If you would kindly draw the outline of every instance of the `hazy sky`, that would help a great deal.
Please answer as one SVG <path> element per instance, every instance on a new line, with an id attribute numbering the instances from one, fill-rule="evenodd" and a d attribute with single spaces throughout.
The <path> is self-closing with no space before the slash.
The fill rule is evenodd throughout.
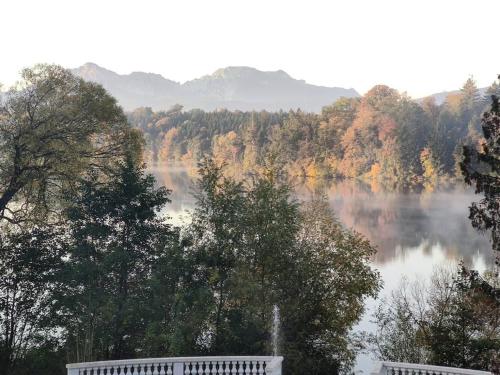
<path id="1" fill-rule="evenodd" d="M 440 91 L 456 89 L 472 74 L 480 86 L 489 85 L 500 71 L 500 48 L 498 44 L 500 0 L 451 1 L 439 0 L 341 0 L 305 0 L 301 1 L 239 0 L 112 1 L 108 0 L 0 0 L 1 59 L 0 66 L 0 83 L 9 84 L 16 80 L 20 69 L 38 62 L 57 63 L 67 67 L 75 67 L 90 61 L 122 74 L 138 71 L 154 72 L 180 82 L 210 73 L 221 67 L 239 65 L 252 66 L 262 70 L 284 70 L 294 77 L 315 84 L 332 86 L 353 87 L 362 94 L 375 84 L 384 83 L 416 97 Z"/>

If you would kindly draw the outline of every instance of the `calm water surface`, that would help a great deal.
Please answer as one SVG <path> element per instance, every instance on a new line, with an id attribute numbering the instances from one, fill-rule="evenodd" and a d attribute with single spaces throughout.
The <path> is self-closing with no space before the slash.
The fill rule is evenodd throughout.
<path id="1" fill-rule="evenodd" d="M 314 184 L 310 182 L 295 183 L 296 198 L 300 200 L 310 200 L 317 194 L 324 194 L 340 220 L 345 225 L 365 235 L 379 249 L 373 260 L 373 267 L 379 271 L 385 284 L 379 297 L 385 296 L 398 286 L 402 277 L 428 279 L 436 266 L 452 266 L 461 260 L 478 270 L 484 270 L 491 261 L 490 246 L 487 238 L 479 234 L 472 228 L 468 218 L 468 207 L 472 201 L 477 200 L 472 191 L 460 186 L 454 186 L 428 191 L 400 193 L 351 181 L 345 181 L 337 183 Z M 194 208 L 195 201 L 191 195 L 194 179 L 185 168 L 167 166 L 150 169 L 160 184 L 172 190 L 172 202 L 167 208 L 166 213 L 175 224 L 190 220 L 188 211 Z M 356 330 L 372 330 L 371 314 L 378 301 L 369 300 L 367 304 L 367 312 Z M 367 374 L 372 370 L 373 362 L 369 354 L 359 355 L 356 370 Z"/>

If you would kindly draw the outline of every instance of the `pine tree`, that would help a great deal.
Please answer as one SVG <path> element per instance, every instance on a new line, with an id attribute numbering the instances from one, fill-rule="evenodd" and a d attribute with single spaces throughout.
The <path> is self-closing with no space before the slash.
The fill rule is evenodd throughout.
<path id="1" fill-rule="evenodd" d="M 470 217 L 473 227 L 481 231 L 490 231 L 493 248 L 496 252 L 500 252 L 500 111 L 499 98 L 493 94 L 491 108 L 489 112 L 484 113 L 482 121 L 482 127 L 484 138 L 479 150 L 470 146 L 463 146 L 463 159 L 460 165 L 466 183 L 475 187 L 475 193 L 484 195 L 483 199 L 479 202 L 474 202 L 470 207 Z"/>

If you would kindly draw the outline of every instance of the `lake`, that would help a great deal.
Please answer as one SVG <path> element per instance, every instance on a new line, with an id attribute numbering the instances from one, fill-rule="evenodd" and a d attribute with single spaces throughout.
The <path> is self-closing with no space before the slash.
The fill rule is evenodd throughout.
<path id="1" fill-rule="evenodd" d="M 340 221 L 346 226 L 364 234 L 379 250 L 373 258 L 373 267 L 379 271 L 385 284 L 379 297 L 387 296 L 398 286 L 402 277 L 424 280 L 429 278 L 435 267 L 456 265 L 461 259 L 469 266 L 482 271 L 492 262 L 491 247 L 487 237 L 476 232 L 472 227 L 468 218 L 468 207 L 472 201 L 480 199 L 471 190 L 462 186 L 452 185 L 429 191 L 394 192 L 377 186 L 351 181 L 325 182 L 320 183 L 309 181 L 294 183 L 297 200 L 309 200 L 319 193 L 325 195 Z M 165 212 L 175 224 L 189 220 L 188 211 L 194 208 L 195 201 L 191 194 L 194 178 L 184 167 L 166 166 L 151 169 L 159 184 L 163 185 L 172 190 L 172 202 Z M 378 301 L 368 300 L 367 311 L 356 330 L 372 330 L 371 314 Z M 368 373 L 373 369 L 373 360 L 369 354 L 358 355 L 356 371 Z"/>

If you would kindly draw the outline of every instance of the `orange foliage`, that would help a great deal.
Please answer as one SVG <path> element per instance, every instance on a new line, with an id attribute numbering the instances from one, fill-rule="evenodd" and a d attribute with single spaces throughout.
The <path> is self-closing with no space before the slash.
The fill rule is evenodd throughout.
<path id="1" fill-rule="evenodd" d="M 165 135 L 160 149 L 159 152 L 159 160 L 165 162 L 173 159 L 172 146 L 174 142 L 174 140 L 178 133 L 178 129 L 176 128 L 171 128 Z"/>
<path id="2" fill-rule="evenodd" d="M 372 179 L 378 179 L 380 176 L 382 168 L 381 167 L 379 163 L 378 162 L 373 164 L 372 165 L 369 173 L 369 177 Z"/>
<path id="3" fill-rule="evenodd" d="M 240 150 L 240 147 L 238 143 L 238 136 L 235 131 L 231 131 L 226 134 L 217 136 L 216 137 L 214 142 L 213 151 L 213 157 L 219 164 L 224 163 L 231 163 L 233 164 L 237 162 L 237 156 Z"/>
<path id="4" fill-rule="evenodd" d="M 460 111 L 462 101 L 462 97 L 463 97 L 461 93 L 456 93 L 452 94 L 449 94 L 446 98 L 446 104 L 447 106 L 453 113 L 458 114 Z"/>

